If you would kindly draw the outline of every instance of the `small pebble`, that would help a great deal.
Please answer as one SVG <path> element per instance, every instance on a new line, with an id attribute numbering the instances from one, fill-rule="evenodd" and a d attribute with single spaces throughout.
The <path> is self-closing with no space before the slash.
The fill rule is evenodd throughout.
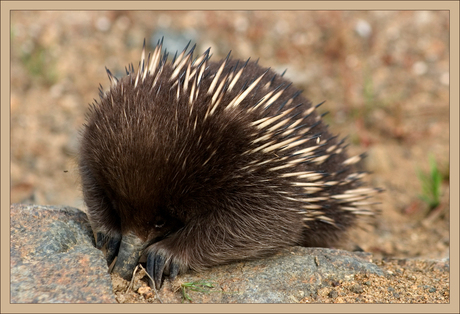
<path id="1" fill-rule="evenodd" d="M 139 288 L 138 291 L 139 294 L 146 294 L 150 292 L 151 290 L 151 288 L 146 286 L 143 286 Z"/>
<path id="2" fill-rule="evenodd" d="M 364 292 L 363 288 L 359 285 L 353 285 L 355 286 L 351 287 L 351 291 L 355 293 L 358 293 L 359 294 Z"/>
<path id="3" fill-rule="evenodd" d="M 337 298 L 338 294 L 337 291 L 333 290 L 327 295 L 331 298 Z"/>

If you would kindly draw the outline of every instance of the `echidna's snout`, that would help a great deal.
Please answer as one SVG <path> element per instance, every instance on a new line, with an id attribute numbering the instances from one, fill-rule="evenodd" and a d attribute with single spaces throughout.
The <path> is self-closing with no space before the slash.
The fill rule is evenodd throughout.
<path id="1" fill-rule="evenodd" d="M 121 239 L 116 261 L 113 267 L 112 272 L 119 274 L 123 278 L 127 280 L 131 279 L 133 272 L 135 268 L 138 263 L 146 244 L 146 243 L 133 233 L 129 233 L 124 235 Z"/>
<path id="2" fill-rule="evenodd" d="M 147 242 L 144 241 L 132 232 L 129 233 L 124 236 L 118 235 L 110 237 L 105 236 L 100 231 L 97 235 L 96 246 L 100 249 L 105 248 L 106 254 L 106 259 L 111 272 L 115 273 L 122 277 L 123 279 L 130 280 L 134 270 L 145 248 Z"/>

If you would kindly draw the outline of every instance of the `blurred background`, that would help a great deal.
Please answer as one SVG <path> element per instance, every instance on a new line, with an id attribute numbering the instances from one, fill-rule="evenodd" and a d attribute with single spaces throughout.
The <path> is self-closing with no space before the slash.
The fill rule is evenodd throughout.
<path id="1" fill-rule="evenodd" d="M 324 118 L 333 133 L 339 133 L 341 137 L 348 135 L 349 153 L 353 155 L 367 151 L 366 168 L 374 174 L 367 179 L 370 184 L 387 190 L 378 197 L 381 216 L 364 231 L 356 230 L 351 235 L 355 244 L 379 257 L 408 257 L 445 258 L 449 252 L 449 11 L 133 11 L 12 11 L 11 32 L 11 202 L 74 206 L 84 210 L 76 161 L 79 133 L 89 103 L 98 98 L 98 86 L 109 87 L 105 66 L 119 78 L 130 63 L 137 69 L 145 37 L 149 51 L 163 35 L 168 52 L 182 51 L 189 40 L 197 44 L 196 55 L 211 47 L 213 61 L 224 58 L 231 49 L 233 58 L 259 59 L 259 64 L 285 74 L 314 104 L 327 100 L 319 109 L 320 113 L 329 112 Z"/>

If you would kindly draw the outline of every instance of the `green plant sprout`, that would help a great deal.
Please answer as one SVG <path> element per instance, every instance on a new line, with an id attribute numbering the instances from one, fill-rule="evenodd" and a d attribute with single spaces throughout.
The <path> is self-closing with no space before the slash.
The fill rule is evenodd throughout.
<path id="1" fill-rule="evenodd" d="M 419 197 L 428 204 L 431 210 L 437 207 L 440 203 L 441 185 L 443 178 L 443 176 L 437 165 L 435 158 L 431 155 L 429 160 L 430 164 L 430 171 L 428 174 L 423 172 L 419 170 L 418 173 L 419 180 L 421 181 L 422 187 L 422 193 Z"/>
<path id="2" fill-rule="evenodd" d="M 213 283 L 201 280 L 199 281 L 181 283 L 181 287 L 182 297 L 183 298 L 182 302 L 184 302 L 184 300 L 188 300 L 189 302 L 193 302 L 192 298 L 188 295 L 187 291 L 189 290 L 198 292 L 207 293 L 211 292 L 209 289 L 214 287 Z"/>

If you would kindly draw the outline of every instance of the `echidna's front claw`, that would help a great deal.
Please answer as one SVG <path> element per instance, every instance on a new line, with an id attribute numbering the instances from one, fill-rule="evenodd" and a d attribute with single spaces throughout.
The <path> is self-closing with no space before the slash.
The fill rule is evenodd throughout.
<path id="1" fill-rule="evenodd" d="M 108 266 L 110 266 L 117 255 L 119 250 L 122 238 L 121 234 L 114 236 L 110 237 L 101 232 L 97 232 L 96 239 L 96 248 L 101 249 L 105 246 L 106 252 L 106 258 Z"/>
<path id="2" fill-rule="evenodd" d="M 150 280 L 150 285 L 151 287 L 155 286 L 157 289 L 161 288 L 163 271 L 159 272 L 159 268 L 164 267 L 164 258 L 161 257 L 161 255 L 157 255 L 156 252 L 150 252 L 148 255 L 146 268 L 147 272 L 153 280 L 154 281 Z"/>
<path id="3" fill-rule="evenodd" d="M 171 280 L 175 279 L 178 274 L 180 269 L 179 264 L 175 263 L 172 261 L 171 260 L 170 267 L 170 271 L 169 276 Z"/>
<path id="4" fill-rule="evenodd" d="M 181 266 L 168 251 L 163 248 L 159 248 L 154 246 L 154 247 L 150 249 L 147 255 L 146 271 L 153 280 L 149 281 L 151 288 L 156 287 L 156 289 L 160 289 L 163 283 L 164 275 L 169 275 L 169 277 L 172 281 L 180 272 Z"/>
<path id="5" fill-rule="evenodd" d="M 148 253 L 146 269 L 148 273 L 153 280 L 153 283 L 150 279 L 150 285 L 151 287 L 155 286 L 157 288 L 155 289 L 160 289 L 162 285 L 163 281 L 163 275 L 165 267 L 165 263 L 166 259 L 160 252 L 156 251 L 152 251 Z"/>
<path id="6" fill-rule="evenodd" d="M 117 255 L 119 250 L 122 239 L 121 236 L 120 237 L 116 237 L 110 238 L 108 242 L 107 241 L 106 252 L 106 259 L 109 266 L 110 266 Z"/>

